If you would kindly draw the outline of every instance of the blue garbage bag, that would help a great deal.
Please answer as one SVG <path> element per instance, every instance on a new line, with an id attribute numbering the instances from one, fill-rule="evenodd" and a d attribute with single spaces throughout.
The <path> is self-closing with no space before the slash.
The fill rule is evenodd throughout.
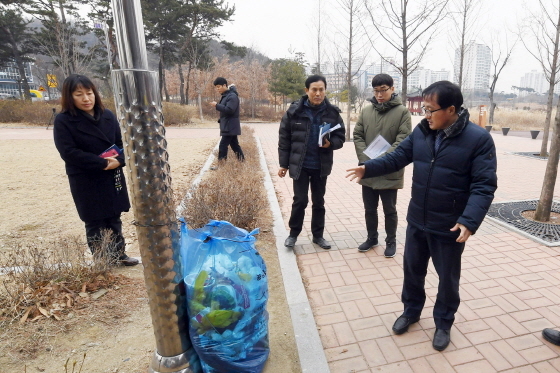
<path id="1" fill-rule="evenodd" d="M 187 296 L 190 338 L 195 349 L 200 358 L 203 371 L 207 373 L 261 373 L 269 354 L 268 331 L 268 314 L 266 307 L 268 296 L 268 288 L 266 264 L 254 246 L 257 229 L 249 233 L 225 221 L 212 220 L 201 229 L 193 230 L 187 228 L 183 221 L 181 228 L 181 246 Z"/>

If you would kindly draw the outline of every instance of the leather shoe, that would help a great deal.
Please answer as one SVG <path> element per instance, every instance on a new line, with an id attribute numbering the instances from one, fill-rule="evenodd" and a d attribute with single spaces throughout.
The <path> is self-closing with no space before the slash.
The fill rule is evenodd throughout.
<path id="1" fill-rule="evenodd" d="M 410 325 L 419 321 L 419 317 L 414 317 L 414 318 L 401 315 L 395 322 L 392 328 L 393 332 L 398 335 L 405 333 L 408 329 Z"/>
<path id="2" fill-rule="evenodd" d="M 547 328 L 542 331 L 543 338 L 554 345 L 560 346 L 560 332 L 553 329 Z"/>
<path id="3" fill-rule="evenodd" d="M 360 245 L 359 244 L 358 251 L 361 252 L 366 252 L 370 250 L 373 247 L 378 245 L 378 239 L 371 239 L 368 237 L 365 242 Z"/>
<path id="4" fill-rule="evenodd" d="M 139 264 L 139 260 L 135 258 L 129 257 L 128 255 L 124 254 L 118 259 L 119 264 L 126 266 L 134 266 L 138 264 Z"/>
<path id="5" fill-rule="evenodd" d="M 330 243 L 327 241 L 322 237 L 314 237 L 312 241 L 314 243 L 320 246 L 321 248 L 326 249 L 330 249 L 331 247 Z"/>
<path id="6" fill-rule="evenodd" d="M 289 248 L 293 248 L 294 247 L 297 240 L 297 237 L 292 236 L 288 236 L 285 241 L 284 245 Z"/>
<path id="7" fill-rule="evenodd" d="M 396 254 L 396 242 L 388 242 L 390 243 L 386 243 L 386 247 L 384 252 L 384 256 L 387 258 L 391 258 L 395 256 Z"/>
<path id="8" fill-rule="evenodd" d="M 433 348 L 438 351 L 442 351 L 446 349 L 448 346 L 450 342 L 450 330 L 448 330 L 440 329 L 436 328 L 433 341 Z"/>

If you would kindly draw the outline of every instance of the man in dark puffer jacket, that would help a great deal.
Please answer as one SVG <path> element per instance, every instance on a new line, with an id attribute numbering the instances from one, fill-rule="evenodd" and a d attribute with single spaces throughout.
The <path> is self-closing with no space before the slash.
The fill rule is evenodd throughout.
<path id="1" fill-rule="evenodd" d="M 326 97 L 326 79 L 319 75 L 311 75 L 305 82 L 305 96 L 293 103 L 283 117 L 279 129 L 279 143 L 278 147 L 280 168 L 278 172 L 279 177 L 284 177 L 289 169 L 289 174 L 293 181 L 294 194 L 291 215 L 289 222 L 290 233 L 285 242 L 285 247 L 293 247 L 302 228 L 305 212 L 308 202 L 308 192 L 311 185 L 312 210 L 311 227 L 314 242 L 324 249 L 330 249 L 330 244 L 323 238 L 325 219 L 324 196 L 326 189 L 327 176 L 331 173 L 333 161 L 333 151 L 342 148 L 345 138 L 345 127 L 338 107 L 330 104 Z M 341 125 L 325 137 L 323 145 L 319 147 L 319 127 L 326 123 L 330 124 L 332 128 Z"/>
<path id="2" fill-rule="evenodd" d="M 413 175 L 412 194 L 407 216 L 408 223 L 403 264 L 404 278 L 402 297 L 404 312 L 396 321 L 392 328 L 396 335 L 408 331 L 409 325 L 418 321 L 426 299 L 424 285 L 430 256 L 439 277 L 438 291 L 433 313 L 436 328 L 432 346 L 439 351 L 445 350 L 450 341 L 450 330 L 460 303 L 459 288 L 462 252 L 469 237 L 474 234 L 482 222 L 492 202 L 497 185 L 496 166 L 496 151 L 492 138 L 487 131 L 469 121 L 468 111 L 461 108 L 463 97 L 458 86 L 446 81 L 440 81 L 429 86 L 423 93 L 425 117 L 407 139 L 403 140 L 393 152 L 379 158 L 366 161 L 362 166 L 348 170 L 351 180 L 372 177 L 394 172 L 413 162 Z"/>

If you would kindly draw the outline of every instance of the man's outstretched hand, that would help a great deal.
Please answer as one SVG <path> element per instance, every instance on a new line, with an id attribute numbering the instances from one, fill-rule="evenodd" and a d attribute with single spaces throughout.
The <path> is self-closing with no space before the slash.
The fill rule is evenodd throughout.
<path id="1" fill-rule="evenodd" d="M 345 176 L 351 180 L 349 181 L 355 181 L 357 183 L 362 179 L 365 174 L 365 166 L 360 166 L 358 167 L 345 170 L 349 173 Z"/>

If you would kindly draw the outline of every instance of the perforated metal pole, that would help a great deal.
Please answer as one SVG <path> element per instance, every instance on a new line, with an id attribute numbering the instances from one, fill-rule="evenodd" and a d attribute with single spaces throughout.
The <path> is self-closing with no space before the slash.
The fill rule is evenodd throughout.
<path id="1" fill-rule="evenodd" d="M 115 29 L 121 69 L 112 71 L 112 77 L 116 107 L 116 114 L 120 122 L 127 161 L 130 188 L 138 238 L 156 343 L 156 348 L 150 369 L 154 373 L 193 373 L 188 357 L 192 349 L 188 334 L 185 297 L 180 290 L 181 261 L 179 249 L 179 231 L 175 213 L 171 185 L 170 171 L 157 74 L 148 70 L 148 67 L 140 0 L 112 0 Z"/>

